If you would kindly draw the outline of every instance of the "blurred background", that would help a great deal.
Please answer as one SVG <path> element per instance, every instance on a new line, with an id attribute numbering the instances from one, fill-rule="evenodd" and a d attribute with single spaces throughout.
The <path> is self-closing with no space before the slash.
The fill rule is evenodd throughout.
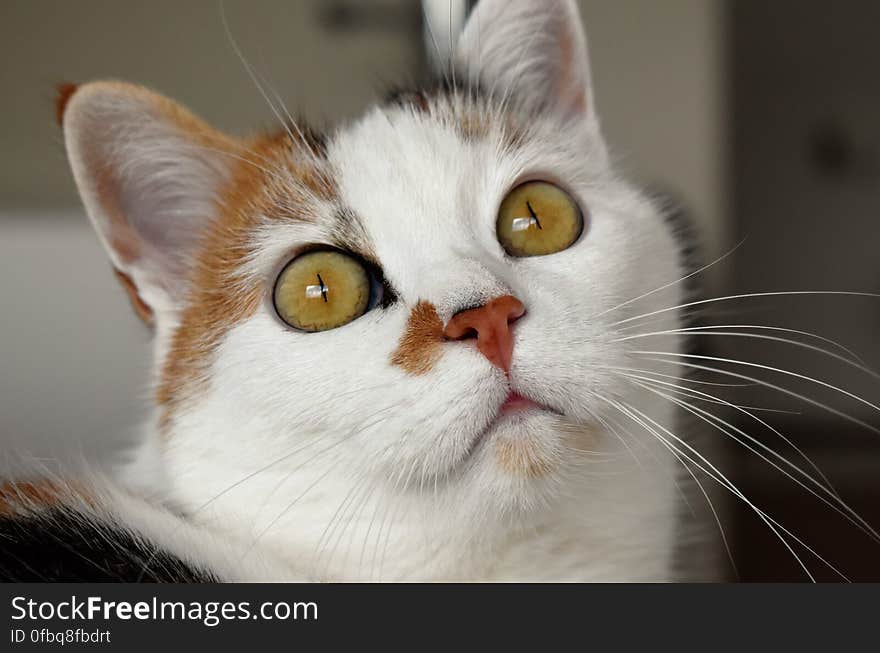
<path id="1" fill-rule="evenodd" d="M 880 5 L 854 0 L 825 3 L 784 0 L 580 0 L 581 12 L 588 32 L 598 112 L 615 157 L 631 177 L 674 200 L 693 223 L 703 262 L 711 262 L 740 243 L 731 255 L 699 276 L 705 298 L 769 291 L 880 291 L 880 41 L 876 37 Z M 52 104 L 55 83 L 113 77 L 146 84 L 178 100 L 220 128 L 240 133 L 274 124 L 274 116 L 246 74 L 225 33 L 218 1 L 4 0 L 0 10 L 0 260 L 0 473 L 20 449 L 48 461 L 62 452 L 108 455 L 132 439 L 148 393 L 149 334 L 133 315 L 86 220 L 67 166 Z M 295 113 L 320 126 L 355 117 L 393 83 L 422 78 L 474 3 L 456 0 L 226 0 L 227 22 L 245 55 Z M 873 525 L 880 525 L 880 435 L 866 428 L 880 423 L 875 409 L 824 386 L 761 369 L 729 366 L 724 369 L 779 384 L 862 421 L 862 425 L 789 396 L 759 387 L 737 388 L 736 401 L 780 410 L 759 415 L 788 437 L 827 477 L 842 498 Z M 803 546 L 807 545 L 853 580 L 880 580 L 880 546 L 780 472 L 718 432 L 713 446 L 731 480 L 792 533 L 788 540 L 818 579 L 841 579 Z M 817 334 L 847 346 L 869 368 L 880 369 L 880 300 L 855 296 L 797 295 L 732 300 L 704 305 L 696 318 L 704 325 L 769 325 Z M 880 380 L 836 358 L 776 340 L 700 335 L 693 344 L 699 355 L 755 361 L 816 378 L 877 404 Z M 718 545 L 719 576 L 733 580 L 806 580 L 805 573 L 788 550 L 755 513 L 721 490 L 714 492 L 735 566 Z M 738 410 L 724 417 L 815 475 L 801 455 Z M 850 359 L 850 353 L 815 338 L 751 329 L 753 333 L 797 339 Z M 438 44 L 425 47 L 429 24 Z"/>

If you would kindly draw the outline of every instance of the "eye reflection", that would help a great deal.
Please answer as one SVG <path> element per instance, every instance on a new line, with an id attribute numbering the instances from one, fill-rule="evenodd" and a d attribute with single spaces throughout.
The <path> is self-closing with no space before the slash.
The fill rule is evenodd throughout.
<path id="1" fill-rule="evenodd" d="M 519 231 L 523 231 L 527 230 L 533 226 L 540 228 L 538 220 L 532 217 L 517 217 L 512 220 L 511 229 L 516 232 Z"/>
<path id="2" fill-rule="evenodd" d="M 328 290 L 321 277 L 320 273 L 318 273 L 317 277 L 319 284 L 306 286 L 305 294 L 307 298 L 322 298 L 325 303 L 328 301 L 327 296 Z"/>

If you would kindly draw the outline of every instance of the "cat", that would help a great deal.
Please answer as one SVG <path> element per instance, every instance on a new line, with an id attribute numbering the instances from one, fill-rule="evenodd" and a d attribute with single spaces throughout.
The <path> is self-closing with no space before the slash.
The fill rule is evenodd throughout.
<path id="1" fill-rule="evenodd" d="M 322 135 L 290 120 L 278 133 L 239 138 L 219 132 L 176 103 L 140 86 L 110 80 L 61 87 L 58 106 L 70 166 L 86 211 L 137 314 L 154 329 L 154 410 L 133 461 L 115 474 L 9 482 L 0 492 L 0 531 L 10 543 L 0 552 L 0 575 L 9 580 L 662 581 L 675 579 L 675 550 L 680 541 L 680 457 L 693 457 L 678 438 L 679 407 L 618 372 L 635 369 L 676 379 L 683 373 L 678 364 L 633 360 L 632 343 L 621 341 L 620 321 L 654 311 L 652 348 L 674 355 L 684 349 L 679 305 L 686 300 L 684 242 L 658 203 L 619 175 L 601 135 L 580 16 L 573 0 L 480 0 L 466 23 L 447 74 L 421 88 L 400 90 L 353 122 Z"/>

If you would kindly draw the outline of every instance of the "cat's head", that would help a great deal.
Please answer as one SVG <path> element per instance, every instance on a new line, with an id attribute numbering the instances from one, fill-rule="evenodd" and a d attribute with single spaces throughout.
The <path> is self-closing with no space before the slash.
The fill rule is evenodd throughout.
<path id="1" fill-rule="evenodd" d="M 142 88 L 115 82 L 94 82 L 75 89 L 62 111 L 66 143 L 75 178 L 88 213 L 137 312 L 156 327 L 157 441 L 188 506 L 244 491 L 243 513 L 298 500 L 320 529 L 359 488 L 405 501 L 440 500 L 458 517 L 527 512 L 565 491 L 567 481 L 582 471 L 581 458 L 611 436 L 601 424 L 612 400 L 628 394 L 611 368 L 627 366 L 627 353 L 613 325 L 634 309 L 617 306 L 680 276 L 676 242 L 655 207 L 614 174 L 600 133 L 580 19 L 573 1 L 481 0 L 457 44 L 454 70 L 442 84 L 396 95 L 352 123 L 320 137 L 293 123 L 273 136 L 239 139 L 216 131 L 173 102 Z M 639 312 L 676 303 L 678 290 L 672 287 L 639 304 Z M 282 517 L 311 523 L 294 508 Z M 283 518 L 272 511 L 254 524 Z"/>

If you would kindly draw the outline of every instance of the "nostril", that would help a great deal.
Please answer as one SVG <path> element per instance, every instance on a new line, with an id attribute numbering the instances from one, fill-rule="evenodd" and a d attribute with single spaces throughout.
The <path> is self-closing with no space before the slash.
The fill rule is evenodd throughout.
<path id="1" fill-rule="evenodd" d="M 444 329 L 444 335 L 447 339 L 454 340 L 485 337 L 489 337 L 497 331 L 506 331 L 511 324 L 525 315 L 525 307 L 519 300 L 512 296 L 508 295 L 493 299 L 481 306 L 462 310 L 453 315 Z"/>
<path id="2" fill-rule="evenodd" d="M 479 316 L 474 314 L 472 309 L 466 312 L 461 312 L 453 316 L 449 321 L 443 331 L 444 337 L 449 340 L 460 340 L 474 338 L 478 338 L 479 334 L 478 324 L 479 320 Z"/>
<path id="3" fill-rule="evenodd" d="M 517 321 L 526 315 L 526 311 L 524 306 L 520 303 L 518 308 L 512 310 L 508 315 L 508 323 L 511 324 Z"/>
<path id="4" fill-rule="evenodd" d="M 444 331 L 445 338 L 449 340 L 462 340 L 478 338 L 478 332 L 476 328 L 470 327 L 463 327 L 460 325 L 455 325 L 451 322 Z"/>

